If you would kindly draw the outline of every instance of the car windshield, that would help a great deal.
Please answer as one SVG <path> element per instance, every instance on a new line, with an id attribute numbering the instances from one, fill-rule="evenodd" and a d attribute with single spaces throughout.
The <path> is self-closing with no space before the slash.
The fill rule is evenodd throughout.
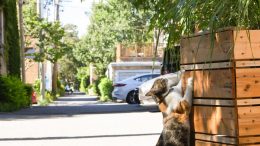
<path id="1" fill-rule="evenodd" d="M 147 81 L 151 79 L 159 76 L 159 74 L 152 74 L 148 75 L 144 75 L 136 78 L 134 80 L 141 82 L 143 82 Z"/>

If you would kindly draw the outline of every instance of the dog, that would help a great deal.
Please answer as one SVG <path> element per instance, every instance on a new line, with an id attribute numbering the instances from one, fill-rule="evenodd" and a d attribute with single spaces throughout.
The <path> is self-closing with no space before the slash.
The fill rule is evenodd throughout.
<path id="1" fill-rule="evenodd" d="M 148 96 L 152 96 L 154 100 L 158 103 L 159 110 L 162 112 L 163 116 L 163 130 L 157 143 L 156 146 L 188 146 L 189 144 L 190 127 L 189 120 L 189 114 L 191 109 L 192 103 L 193 80 L 193 78 L 188 78 L 187 85 L 184 96 L 182 96 L 182 84 L 181 80 L 177 85 L 172 87 L 167 87 L 168 79 L 164 78 L 156 79 L 150 91 L 145 95 Z"/>

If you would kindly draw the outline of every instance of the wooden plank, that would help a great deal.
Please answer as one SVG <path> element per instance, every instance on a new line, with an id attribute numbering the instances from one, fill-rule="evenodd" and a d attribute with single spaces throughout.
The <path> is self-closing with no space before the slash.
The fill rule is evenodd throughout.
<path id="1" fill-rule="evenodd" d="M 186 82 L 188 77 L 194 77 L 194 97 L 205 98 L 234 98 L 233 92 L 232 81 L 232 70 L 226 69 L 222 70 L 211 70 L 191 71 L 187 71 L 185 72 L 183 78 L 182 76 L 183 88 L 185 91 Z"/>
<path id="2" fill-rule="evenodd" d="M 217 69 L 226 68 L 230 68 L 232 67 L 232 63 L 230 62 L 221 62 L 219 63 L 215 63 L 199 64 L 183 65 L 181 65 L 181 69 L 184 70 L 194 70 L 209 69 Z"/>
<path id="3" fill-rule="evenodd" d="M 252 136 L 250 137 L 239 137 L 239 143 L 242 144 L 249 144 L 260 143 L 260 136 Z"/>
<path id="4" fill-rule="evenodd" d="M 236 101 L 238 106 L 252 105 L 260 105 L 260 99 L 240 99 Z"/>
<path id="5" fill-rule="evenodd" d="M 260 68 L 249 68 L 245 69 L 236 69 L 236 82 L 237 94 L 237 98 L 252 97 L 260 97 Z"/>
<path id="6" fill-rule="evenodd" d="M 252 61 L 236 61 L 236 67 L 260 67 L 260 61 L 259 60 L 256 60 Z"/>
<path id="7" fill-rule="evenodd" d="M 195 142 L 195 146 L 235 146 L 231 144 L 228 144 L 216 143 L 204 141 L 196 140 Z"/>
<path id="8" fill-rule="evenodd" d="M 234 35 L 233 33 L 235 45 L 234 46 L 234 58 L 237 59 L 260 59 L 260 31 L 258 30 L 242 30 L 238 31 L 234 31 Z"/>
<path id="9" fill-rule="evenodd" d="M 193 99 L 193 104 L 198 105 L 207 105 L 211 106 L 209 105 L 218 106 L 234 106 L 235 104 L 234 105 L 234 100 L 226 100 L 210 99 Z"/>
<path id="10" fill-rule="evenodd" d="M 193 119 L 195 132 L 211 134 L 215 134 L 229 136 L 236 136 L 236 132 L 237 128 L 236 123 L 236 118 L 235 109 L 230 107 L 220 107 L 200 106 L 194 106 L 194 117 Z"/>
<path id="11" fill-rule="evenodd" d="M 210 135 L 195 133 L 195 139 L 198 140 L 210 141 L 214 142 L 223 143 L 233 144 L 237 144 L 237 139 L 235 138 L 228 137 L 221 135 Z"/>
<path id="12" fill-rule="evenodd" d="M 260 135 L 260 106 L 249 106 L 247 107 L 238 107 L 238 112 L 239 136 L 245 136 Z"/>
<path id="13" fill-rule="evenodd" d="M 184 38 L 182 38 L 180 44 L 181 48 L 180 52 L 181 56 L 181 61 L 180 59 L 181 64 L 185 64 L 200 63 L 215 61 L 228 61 L 231 59 L 232 53 L 231 48 L 232 50 L 233 44 L 233 31 L 231 30 L 227 30 L 229 31 L 225 31 L 217 33 L 213 36 L 215 39 L 213 44 L 214 44 L 213 48 L 210 46 L 212 46 L 211 39 L 212 38 L 211 34 L 207 34 L 199 36 L 190 37 Z"/>

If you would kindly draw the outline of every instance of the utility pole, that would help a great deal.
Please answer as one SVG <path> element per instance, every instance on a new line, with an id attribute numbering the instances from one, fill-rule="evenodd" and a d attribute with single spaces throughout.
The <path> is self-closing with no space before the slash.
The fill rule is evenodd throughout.
<path id="1" fill-rule="evenodd" d="M 41 97 L 42 100 L 45 99 L 45 74 L 44 59 L 43 62 L 40 62 L 40 66 L 41 78 L 41 83 L 40 87 Z M 40 18 L 41 18 L 41 0 L 37 0 L 37 12 Z M 40 33 L 39 37 L 40 36 L 39 40 L 42 41 L 42 30 L 38 33 Z M 39 49 L 40 49 L 40 53 L 43 53 L 44 49 L 43 51 L 42 45 Z"/>
<path id="2" fill-rule="evenodd" d="M 55 13 L 55 21 L 59 21 L 60 19 L 59 14 L 59 10 L 60 4 L 59 6 L 60 0 L 55 0 L 55 10 L 56 8 Z"/>
<path id="3" fill-rule="evenodd" d="M 21 75 L 22 81 L 24 84 L 26 80 L 25 77 L 25 57 L 24 53 L 25 49 L 24 36 L 23 18 L 23 0 L 19 0 L 18 4 L 19 10 L 19 17 L 20 33 L 20 59 L 21 67 L 21 71 L 22 77 Z"/>
<path id="4" fill-rule="evenodd" d="M 57 88 L 58 72 L 58 63 L 56 62 L 54 62 L 53 65 L 52 81 L 52 92 L 54 95 L 55 96 L 56 96 Z M 59 19 L 59 10 L 60 4 L 59 6 L 60 0 L 54 0 L 55 4 L 54 2 L 55 6 L 55 21 L 59 21 L 60 17 Z M 55 45 L 54 47 L 56 47 Z"/>

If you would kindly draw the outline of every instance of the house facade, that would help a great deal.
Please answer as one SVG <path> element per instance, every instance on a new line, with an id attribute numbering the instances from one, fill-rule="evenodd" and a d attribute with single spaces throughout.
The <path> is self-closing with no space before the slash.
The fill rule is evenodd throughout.
<path id="1" fill-rule="evenodd" d="M 153 73 L 160 73 L 161 64 L 163 53 L 164 44 L 159 44 L 159 45 L 156 51 L 153 43 L 144 43 L 142 44 L 130 44 L 126 45 L 118 44 L 117 48 L 116 49 L 116 62 L 113 62 L 108 65 L 108 68 L 107 75 L 113 82 L 117 82 L 130 77 L 133 76 L 140 74 Z"/>

